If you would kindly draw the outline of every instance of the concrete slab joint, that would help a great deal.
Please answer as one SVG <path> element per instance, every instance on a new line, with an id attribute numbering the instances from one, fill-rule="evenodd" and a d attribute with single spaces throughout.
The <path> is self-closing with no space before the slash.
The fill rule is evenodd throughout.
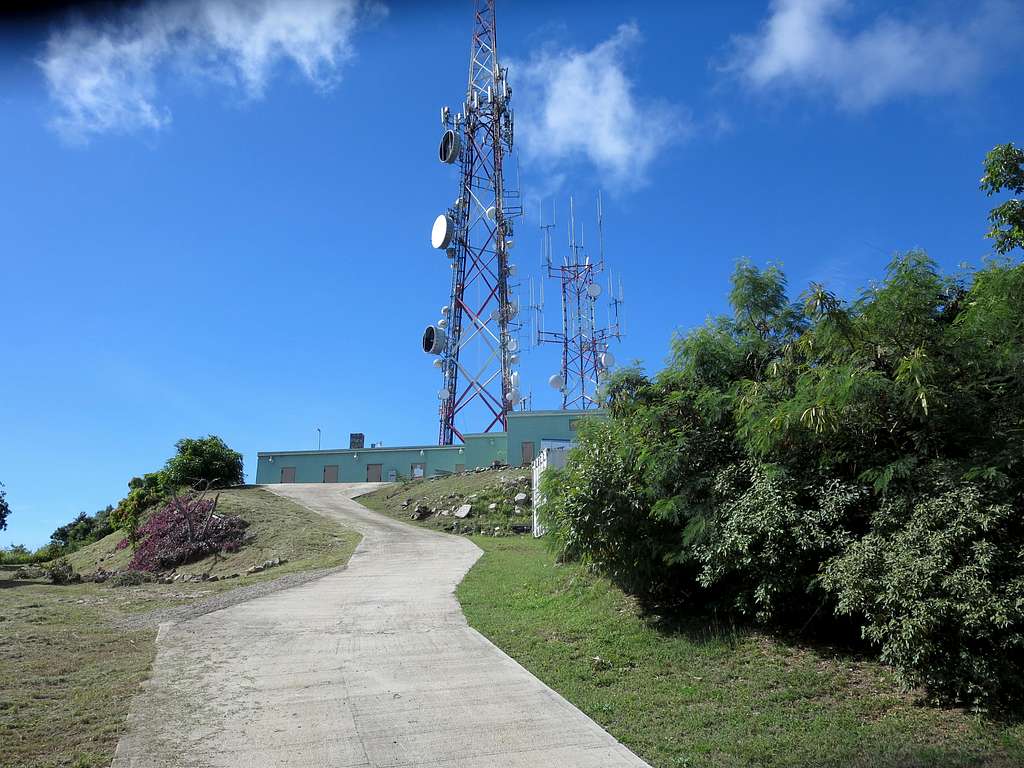
<path id="1" fill-rule="evenodd" d="M 596 724 L 467 625 L 453 590 L 482 552 L 470 541 L 408 525 L 366 510 L 352 498 L 367 490 L 367 484 L 275 485 L 269 489 L 364 535 L 346 570 L 187 621 L 161 625 L 152 677 L 132 702 L 127 732 L 119 743 L 112 768 L 261 768 L 270 766 L 427 768 L 539 768 L 608 768 L 646 765 Z"/>

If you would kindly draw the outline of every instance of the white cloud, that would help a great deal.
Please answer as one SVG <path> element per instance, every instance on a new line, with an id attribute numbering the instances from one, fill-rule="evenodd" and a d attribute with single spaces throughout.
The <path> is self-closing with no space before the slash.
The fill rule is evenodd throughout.
<path id="1" fill-rule="evenodd" d="M 103 20 L 77 20 L 51 34 L 40 64 L 60 112 L 52 125 L 67 141 L 82 142 L 94 134 L 163 128 L 171 121 L 171 113 L 158 100 L 158 74 L 162 65 L 171 64 L 183 72 L 241 87 L 249 98 L 260 98 L 277 63 L 289 59 L 316 87 L 327 90 L 338 82 L 342 65 L 353 56 L 352 35 L 363 19 L 383 13 L 383 6 L 355 0 L 154 0 L 121 12 L 116 18 Z"/>
<path id="2" fill-rule="evenodd" d="M 853 110 L 869 108 L 899 95 L 936 93 L 961 89 L 976 81 L 1002 46 L 1021 32 L 1024 18 L 1020 5 L 1006 0 L 989 0 L 976 6 L 972 16 L 955 24 L 916 17 L 906 21 L 884 14 L 858 30 L 842 27 L 841 22 L 851 9 L 848 0 L 773 0 L 770 15 L 756 35 L 736 37 L 733 57 L 727 68 L 738 72 L 755 90 L 779 86 L 811 88 L 831 93 L 842 107 Z"/>
<path id="3" fill-rule="evenodd" d="M 527 62 L 512 63 L 510 77 L 517 99 L 517 131 L 525 157 L 553 169 L 562 164 L 585 158 L 614 184 L 632 186 L 643 183 L 648 168 L 658 155 L 673 141 L 687 134 L 690 130 L 688 117 L 680 108 L 653 101 L 641 101 L 635 94 L 634 83 L 626 72 L 626 54 L 642 41 L 636 24 L 623 24 L 612 37 L 588 51 L 544 49 L 534 53 Z"/>

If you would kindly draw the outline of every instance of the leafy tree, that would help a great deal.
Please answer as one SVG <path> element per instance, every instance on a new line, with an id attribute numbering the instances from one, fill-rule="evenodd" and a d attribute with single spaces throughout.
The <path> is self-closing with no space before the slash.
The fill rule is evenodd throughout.
<path id="1" fill-rule="evenodd" d="M 937 696 L 986 707 L 1024 700 L 1024 676 L 1013 674 L 1024 639 L 1024 470 L 1024 265 L 1007 260 L 989 262 L 972 275 L 943 276 L 924 252 L 915 251 L 893 258 L 884 277 L 849 304 L 813 283 L 796 303 L 789 300 L 782 271 L 739 263 L 733 278 L 732 312 L 673 340 L 668 367 L 651 378 L 631 369 L 608 383 L 609 419 L 582 430 L 565 469 L 546 481 L 550 527 L 563 555 L 587 561 L 645 599 L 707 607 L 759 622 L 803 627 L 815 616 L 851 617 L 907 682 L 924 684 Z"/>
<path id="2" fill-rule="evenodd" d="M 0 481 L 0 531 L 5 530 L 7 526 L 7 520 L 11 512 L 9 505 L 6 499 L 6 492 L 3 483 Z"/>
<path id="3" fill-rule="evenodd" d="M 135 546 L 139 540 L 139 530 L 148 512 L 160 506 L 183 487 L 206 490 L 244 483 L 242 455 L 229 448 L 221 438 L 212 435 L 205 438 L 184 438 L 175 443 L 176 453 L 160 471 L 133 478 L 129 482 L 129 493 L 110 514 L 110 525 L 126 532 L 128 542 Z"/>
<path id="4" fill-rule="evenodd" d="M 77 517 L 69 523 L 57 528 L 51 536 L 51 544 L 62 552 L 71 553 L 86 545 L 96 541 L 113 532 L 114 529 L 110 522 L 110 516 L 114 509 L 111 505 L 91 516 L 84 512 L 79 513 Z"/>
<path id="5" fill-rule="evenodd" d="M 161 503 L 169 493 L 163 472 L 155 472 L 131 479 L 128 484 L 129 493 L 110 514 L 110 522 L 112 526 L 125 532 L 128 542 L 134 546 L 138 540 L 138 529 L 147 510 Z"/>
<path id="6" fill-rule="evenodd" d="M 997 146 L 987 154 L 984 165 L 985 169 L 980 186 L 990 196 L 1005 190 L 1016 196 L 1024 195 L 1024 150 L 1015 147 L 1013 143 Z M 1004 254 L 1016 248 L 1024 247 L 1024 200 L 1015 197 L 999 205 L 990 212 L 989 219 L 991 226 L 987 236 L 995 241 L 995 249 L 997 253 Z"/>
<path id="7" fill-rule="evenodd" d="M 205 438 L 183 438 L 176 443 L 177 454 L 168 461 L 163 470 L 166 482 L 172 487 L 185 485 L 218 488 L 234 485 L 243 484 L 244 480 L 242 455 L 228 447 L 220 437 L 212 435 Z"/>

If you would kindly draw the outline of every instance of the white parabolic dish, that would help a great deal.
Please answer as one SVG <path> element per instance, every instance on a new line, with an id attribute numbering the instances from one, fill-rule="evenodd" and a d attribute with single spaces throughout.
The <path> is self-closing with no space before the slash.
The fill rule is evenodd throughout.
<path id="1" fill-rule="evenodd" d="M 445 214 L 441 214 L 436 218 L 432 228 L 431 239 L 432 246 L 437 249 L 445 249 L 450 244 L 453 234 L 453 224 L 450 218 Z"/>
<path id="2" fill-rule="evenodd" d="M 595 299 L 599 297 L 601 293 L 601 286 L 597 283 L 590 283 L 587 287 L 587 292 L 590 298 Z"/>

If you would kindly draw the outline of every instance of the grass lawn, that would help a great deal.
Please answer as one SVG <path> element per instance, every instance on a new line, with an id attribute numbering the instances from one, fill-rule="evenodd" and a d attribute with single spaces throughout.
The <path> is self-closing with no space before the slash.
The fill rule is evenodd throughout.
<path id="1" fill-rule="evenodd" d="M 297 571 L 330 567 L 346 563 L 359 540 L 358 535 L 290 501 L 260 489 L 239 489 L 223 493 L 219 510 L 248 519 L 251 539 L 239 553 L 211 557 L 177 570 L 189 573 L 208 572 L 214 575 L 244 574 L 232 580 L 200 583 L 148 584 L 121 588 L 92 583 L 56 587 L 42 581 L 12 581 L 13 570 L 0 570 L 0 765 L 31 768 L 108 766 L 124 725 L 130 699 L 147 675 L 155 654 L 155 630 L 126 630 L 118 627 L 118 618 L 141 611 L 178 604 Z M 78 571 L 125 570 L 130 553 L 114 551 L 120 535 L 115 534 L 69 556 Z M 284 565 L 258 574 L 244 575 L 246 566 L 277 557 L 288 559 Z"/>
<path id="2" fill-rule="evenodd" d="M 632 601 L 605 579 L 589 574 L 576 564 L 557 565 L 542 543 L 529 537 L 473 538 L 485 552 L 456 592 L 470 624 L 657 768 L 684 766 L 1024 766 L 1024 727 L 993 724 L 967 712 L 918 705 L 914 694 L 900 692 L 889 670 L 877 662 L 785 643 L 755 631 L 712 630 L 700 622 L 687 630 L 665 633 L 641 617 Z"/>

